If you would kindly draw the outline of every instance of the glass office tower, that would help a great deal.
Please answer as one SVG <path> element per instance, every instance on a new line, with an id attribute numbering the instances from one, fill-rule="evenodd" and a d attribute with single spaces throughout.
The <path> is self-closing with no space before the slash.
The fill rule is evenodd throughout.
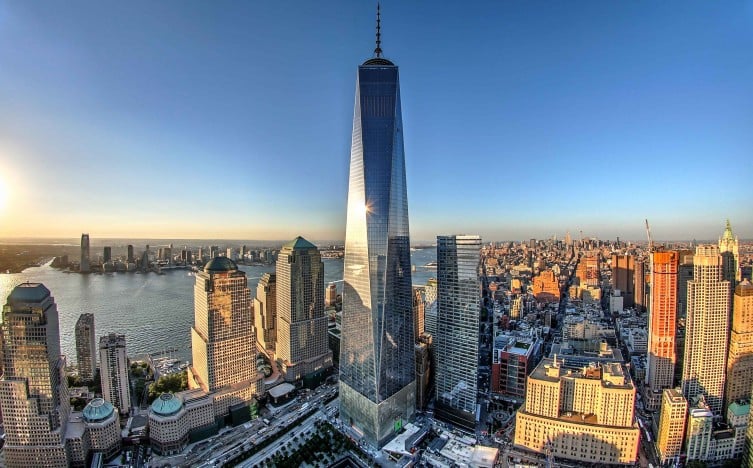
<path id="1" fill-rule="evenodd" d="M 479 347 L 479 321 L 481 297 L 481 284 L 478 273 L 480 260 L 481 240 L 479 236 L 470 235 L 437 236 L 438 287 L 437 294 L 438 310 L 437 333 L 433 340 L 436 351 L 436 387 L 435 416 L 439 419 L 473 430 L 476 424 L 477 387 Z"/>
<path id="2" fill-rule="evenodd" d="M 380 447 L 390 440 L 415 410 L 414 344 L 408 217 L 398 66 L 380 56 L 382 52 L 377 43 L 376 56 L 358 67 L 353 126 L 347 214 L 341 351 L 340 356 L 340 416 L 342 421 L 364 437 L 372 445 Z"/>

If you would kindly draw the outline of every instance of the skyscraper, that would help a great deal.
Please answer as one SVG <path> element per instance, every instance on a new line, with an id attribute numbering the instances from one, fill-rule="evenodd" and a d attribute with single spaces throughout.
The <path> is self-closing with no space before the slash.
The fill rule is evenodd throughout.
<path id="1" fill-rule="evenodd" d="M 727 351 L 727 332 L 729 324 L 730 305 L 729 296 L 729 281 L 723 279 L 723 261 L 717 245 L 701 245 L 696 248 L 694 259 L 694 280 L 688 282 L 688 299 L 682 384 L 683 395 L 690 401 L 694 401 L 698 396 L 703 395 L 711 411 L 718 416 L 722 416 L 722 410 Z"/>
<path id="2" fill-rule="evenodd" d="M 80 273 L 90 273 L 90 247 L 89 234 L 85 233 L 81 235 L 81 244 L 80 267 Z"/>
<path id="3" fill-rule="evenodd" d="M 723 278 L 730 282 L 731 287 L 741 280 L 741 271 L 739 267 L 739 242 L 737 237 L 733 234 L 729 220 L 727 220 L 725 230 L 722 236 L 719 240 L 719 250 L 723 258 Z"/>
<path id="4" fill-rule="evenodd" d="M 636 308 L 639 312 L 645 310 L 646 303 L 645 282 L 645 261 L 642 259 L 635 261 L 634 288 L 634 300 Z"/>
<path id="5" fill-rule="evenodd" d="M 94 315 L 90 313 L 80 314 L 75 326 L 75 332 L 76 350 L 79 376 L 82 380 L 89 381 L 93 381 L 96 371 L 96 356 L 97 352 L 94 319 Z"/>
<path id="6" fill-rule="evenodd" d="M 665 389 L 663 393 L 656 445 L 662 464 L 668 464 L 676 460 L 681 454 L 681 450 L 685 434 L 685 425 L 688 406 L 687 400 L 684 398 L 680 389 Z"/>
<path id="7" fill-rule="evenodd" d="M 127 244 L 127 263 L 134 263 L 135 261 L 134 253 L 134 249 L 133 245 L 129 244 L 128 246 Z"/>
<path id="8" fill-rule="evenodd" d="M 727 365 L 725 398 L 726 406 L 735 401 L 752 397 L 750 391 L 753 384 L 753 284 L 745 278 L 735 289 L 733 300 L 732 322 Z"/>
<path id="9" fill-rule="evenodd" d="M 277 306 L 278 310 L 276 356 L 281 366 L 286 381 L 293 382 L 321 375 L 332 366 L 332 352 L 328 349 L 327 334 L 327 317 L 324 313 L 324 267 L 318 248 L 300 236 L 283 246 L 279 254 L 276 266 L 277 281 Z"/>
<path id="10" fill-rule="evenodd" d="M 341 352 L 340 357 L 340 419 L 361 433 L 370 444 L 382 447 L 415 411 L 415 375 L 409 230 L 398 67 L 383 57 L 380 45 L 380 23 L 378 14 L 376 55 L 358 67 L 353 125 L 346 228 Z"/>
<path id="11" fill-rule="evenodd" d="M 634 257 L 631 255 L 625 255 L 613 254 L 611 258 L 612 276 L 612 284 L 614 289 L 619 289 L 622 293 L 625 307 L 633 307 L 635 304 L 634 296 L 635 270 Z"/>
<path id="12" fill-rule="evenodd" d="M 434 341 L 436 352 L 436 409 L 435 413 L 438 418 L 470 429 L 475 428 L 477 394 L 479 333 L 479 323 L 481 292 L 481 285 L 478 274 L 480 259 L 481 240 L 479 236 L 458 235 L 437 237 L 438 311 L 438 331 Z"/>
<path id="13" fill-rule="evenodd" d="M 125 336 L 111 333 L 100 338 L 99 344 L 100 364 L 100 373 L 103 398 L 117 408 L 120 414 L 129 414 L 131 405 L 130 396 L 130 389 L 128 373 L 129 367 Z"/>
<path id="14" fill-rule="evenodd" d="M 105 246 L 103 250 L 103 263 L 111 262 L 112 258 L 112 248 L 109 246 Z"/>
<path id="15" fill-rule="evenodd" d="M 676 358 L 676 350 L 675 339 L 676 335 L 677 289 L 677 277 L 679 260 L 677 251 L 656 251 L 651 253 L 651 284 L 649 304 L 649 335 L 646 377 L 648 389 L 646 405 L 652 410 L 657 410 L 661 402 L 662 390 L 673 387 L 674 369 Z"/>
<path id="16" fill-rule="evenodd" d="M 418 341 L 420 336 L 425 332 L 425 310 L 424 287 L 420 286 L 413 286 L 413 311 L 414 333 L 414 338 L 416 342 Z"/>
<path id="17" fill-rule="evenodd" d="M 48 289 L 42 283 L 25 283 L 13 288 L 3 309 L 2 332 L 2 352 L 4 363 L 4 373 L 0 381 L 0 408 L 4 417 L 5 443 L 3 449 L 5 467 L 63 467 L 68 465 L 65 441 L 66 428 L 70 411 L 69 397 L 64 373 L 65 359 L 60 354 L 59 324 L 57 307 Z"/>
<path id="18" fill-rule="evenodd" d="M 254 318 L 257 340 L 260 346 L 272 354 L 275 350 L 276 336 L 277 308 L 277 285 L 275 273 L 265 273 L 261 278 L 257 286 L 256 296 L 254 300 Z"/>
<path id="19" fill-rule="evenodd" d="M 259 393 L 259 379 L 256 370 L 256 351 L 250 294 L 245 273 L 231 260 L 225 257 L 215 257 L 206 264 L 203 271 L 197 273 L 194 290 L 195 322 L 191 330 L 193 363 L 189 370 L 189 388 L 200 388 L 206 392 L 214 392 L 214 408 L 217 416 L 225 416 L 235 406 L 249 405 L 254 395 Z"/>

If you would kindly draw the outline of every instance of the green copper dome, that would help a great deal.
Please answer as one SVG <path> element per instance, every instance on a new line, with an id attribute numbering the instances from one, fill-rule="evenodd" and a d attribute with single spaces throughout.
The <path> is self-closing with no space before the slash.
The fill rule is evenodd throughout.
<path id="1" fill-rule="evenodd" d="M 8 298 L 8 303 L 35 303 L 40 302 L 50 295 L 50 291 L 41 283 L 27 283 L 29 282 L 20 284 L 14 288 Z"/>
<path id="2" fill-rule="evenodd" d="M 95 398 L 88 404 L 86 406 L 83 411 L 83 416 L 86 422 L 90 422 L 90 423 L 103 421 L 111 416 L 115 410 L 112 404 L 101 398 Z"/>
<path id="3" fill-rule="evenodd" d="M 220 272 L 237 271 L 238 268 L 235 262 L 230 259 L 226 257 L 215 257 L 206 264 L 204 268 L 204 272 L 211 273 Z"/>
<path id="4" fill-rule="evenodd" d="M 156 414 L 162 416 L 170 416 L 179 412 L 183 405 L 182 399 L 176 395 L 168 393 L 163 393 L 151 404 L 151 410 Z"/>

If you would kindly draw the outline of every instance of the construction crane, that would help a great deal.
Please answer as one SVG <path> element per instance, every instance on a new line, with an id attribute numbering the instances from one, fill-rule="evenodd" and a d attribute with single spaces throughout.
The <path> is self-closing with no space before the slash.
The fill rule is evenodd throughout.
<path id="1" fill-rule="evenodd" d="M 645 224 L 648 240 L 648 247 L 649 253 L 653 252 L 654 250 L 653 242 L 651 233 L 649 223 L 647 219 L 645 219 Z"/>

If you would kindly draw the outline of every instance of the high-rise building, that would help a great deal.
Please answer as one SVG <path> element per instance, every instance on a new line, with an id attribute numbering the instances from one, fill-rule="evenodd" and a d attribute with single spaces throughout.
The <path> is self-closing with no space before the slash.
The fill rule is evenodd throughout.
<path id="1" fill-rule="evenodd" d="M 693 280 L 693 260 L 694 252 L 685 250 L 678 251 L 680 261 L 678 269 L 678 289 L 677 300 L 678 304 L 677 311 L 677 316 L 682 318 L 686 317 L 687 309 L 687 285 L 689 281 Z M 684 350 L 678 349 L 678 354 L 684 352 Z"/>
<path id="2" fill-rule="evenodd" d="M 329 283 L 326 290 L 325 297 L 325 306 L 335 306 L 337 299 L 337 288 L 335 283 Z"/>
<path id="3" fill-rule="evenodd" d="M 381 447 L 390 440 L 415 411 L 415 374 L 410 252 L 408 212 L 398 67 L 383 57 L 378 34 L 375 56 L 358 67 L 352 138 L 348 196 L 344 268 L 342 334 L 340 358 L 340 419 L 362 434 L 369 444 Z"/>
<path id="4" fill-rule="evenodd" d="M 612 283 L 613 289 L 619 289 L 622 293 L 624 307 L 633 307 L 635 304 L 634 292 L 635 276 L 635 258 L 631 255 L 625 255 L 613 254 L 611 258 L 612 278 Z"/>
<path id="5" fill-rule="evenodd" d="M 745 437 L 745 445 L 742 466 L 747 467 L 745 468 L 753 467 L 753 417 L 749 421 Z M 750 393 L 751 400 L 753 400 L 753 388 L 751 388 Z"/>
<path id="6" fill-rule="evenodd" d="M 569 368 L 554 359 L 544 358 L 528 378 L 525 403 L 516 414 L 514 444 L 540 453 L 551 452 L 553 456 L 602 466 L 610 464 L 634 464 L 638 456 L 639 428 L 634 417 L 635 388 L 626 369 L 618 362 L 592 363 L 585 367 Z"/>
<path id="7" fill-rule="evenodd" d="M 703 394 L 711 411 L 718 416 L 722 415 L 723 398 L 728 339 L 727 334 L 730 314 L 729 281 L 723 279 L 723 261 L 717 245 L 701 245 L 696 248 L 694 259 L 694 280 L 688 282 L 688 305 L 686 321 L 685 346 L 682 381 L 683 395 L 690 401 Z"/>
<path id="8" fill-rule="evenodd" d="M 425 409 L 431 397 L 430 393 L 432 378 L 432 354 L 431 350 L 432 340 L 432 335 L 424 333 L 418 339 L 415 346 L 416 385 L 416 405 L 417 409 Z"/>
<path id="9" fill-rule="evenodd" d="M 195 321 L 191 331 L 193 363 L 189 370 L 189 389 L 199 388 L 205 392 L 214 392 L 214 413 L 219 417 L 227 415 L 234 408 L 248 405 L 259 392 L 261 382 L 256 371 L 256 351 L 250 291 L 245 273 L 231 260 L 225 257 L 215 257 L 206 264 L 203 271 L 197 273 L 194 291 Z"/>
<path id="10" fill-rule="evenodd" d="M 645 277 L 646 273 L 645 268 L 646 265 L 644 259 L 635 260 L 634 291 L 634 300 L 637 311 L 644 311 L 646 307 Z"/>
<path id="11" fill-rule="evenodd" d="M 732 323 L 727 364 L 725 400 L 727 408 L 731 403 L 740 400 L 751 398 L 751 387 L 753 383 L 753 284 L 745 278 L 735 289 L 733 300 Z"/>
<path id="12" fill-rule="evenodd" d="M 601 278 L 600 273 L 600 262 L 599 255 L 595 253 L 591 253 L 583 256 L 580 260 L 576 269 L 576 275 L 579 279 L 581 288 L 590 287 L 599 287 Z"/>
<path id="13" fill-rule="evenodd" d="M 274 353 L 276 340 L 277 306 L 277 282 L 275 273 L 265 273 L 262 277 L 257 285 L 256 296 L 254 300 L 254 318 L 256 335 L 259 345 L 269 353 Z"/>
<path id="14" fill-rule="evenodd" d="M 100 373 L 103 398 L 117 408 L 120 414 L 129 414 L 131 405 L 129 378 L 128 374 L 129 368 L 125 336 L 112 333 L 100 337 L 99 346 Z"/>
<path id="15" fill-rule="evenodd" d="M 424 292 L 425 288 L 421 286 L 413 286 L 413 308 L 414 336 L 416 341 L 418 341 L 419 337 L 425 332 L 425 305 Z"/>
<path id="16" fill-rule="evenodd" d="M 430 278 L 427 283 L 424 289 L 424 332 L 436 337 L 438 324 L 437 309 L 437 282 L 436 278 Z"/>
<path id="17" fill-rule="evenodd" d="M 60 354 L 59 324 L 57 307 L 48 289 L 42 283 L 23 283 L 12 290 L 3 309 L 2 332 L 2 352 L 4 372 L 0 381 L 0 408 L 4 418 L 5 443 L 3 449 L 4 462 L 6 467 L 63 467 L 68 465 L 65 436 L 70 407 L 64 370 L 66 361 Z"/>
<path id="18" fill-rule="evenodd" d="M 300 236 L 282 246 L 276 265 L 277 283 L 277 307 L 278 311 L 276 355 L 286 381 L 293 382 L 319 378 L 332 367 L 332 351 L 328 349 L 327 332 L 328 318 L 324 312 L 324 267 L 320 253 L 316 246 Z"/>
<path id="19" fill-rule="evenodd" d="M 435 417 L 471 429 L 475 427 L 476 415 L 478 372 L 479 324 L 481 293 L 481 284 L 478 273 L 480 258 L 481 239 L 478 235 L 437 236 L 438 288 L 438 329 L 434 344 L 436 351 L 435 398 Z"/>
<path id="20" fill-rule="evenodd" d="M 658 429 L 658 433 L 656 445 L 662 465 L 667 465 L 677 460 L 682 454 L 681 450 L 685 434 L 685 425 L 688 406 L 687 401 L 683 396 L 679 388 L 677 389 L 664 389 L 663 394 Z"/>
<path id="21" fill-rule="evenodd" d="M 90 273 L 90 245 L 89 234 L 85 233 L 81 235 L 81 243 L 80 266 L 80 273 Z"/>
<path id="22" fill-rule="evenodd" d="M 661 402 L 661 394 L 664 389 L 673 388 L 674 368 L 676 360 L 676 344 L 677 278 L 679 260 L 677 251 L 656 251 L 651 253 L 651 284 L 649 304 L 649 335 L 647 365 L 647 380 L 648 388 L 646 404 L 650 410 L 657 410 Z"/>
<path id="23" fill-rule="evenodd" d="M 112 248 L 109 246 L 105 246 L 103 249 L 103 263 L 107 263 L 111 261 L 112 261 Z"/>
<path id="24" fill-rule="evenodd" d="M 732 287 L 741 280 L 741 271 L 739 267 L 739 242 L 737 237 L 733 234 L 730 222 L 727 220 L 725 230 L 718 244 L 720 253 L 723 259 L 723 278 L 728 281 Z"/>
<path id="25" fill-rule="evenodd" d="M 127 248 L 127 263 L 133 263 L 135 262 L 134 251 L 134 246 L 128 243 Z"/>
<path id="26" fill-rule="evenodd" d="M 688 461 L 692 460 L 707 461 L 710 457 L 710 447 L 712 443 L 713 424 L 714 414 L 701 395 L 700 399 L 696 399 L 688 413 L 687 421 L 686 440 L 686 456 Z"/>
<path id="27" fill-rule="evenodd" d="M 96 357 L 97 353 L 96 340 L 94 321 L 94 315 L 90 313 L 84 313 L 79 316 L 75 326 L 75 333 L 76 349 L 79 377 L 85 381 L 92 381 L 96 373 Z"/>
<path id="28" fill-rule="evenodd" d="M 560 298 L 559 280 L 558 279 L 552 270 L 544 270 L 537 276 L 532 279 L 532 291 L 537 301 L 542 302 L 558 302 Z"/>

